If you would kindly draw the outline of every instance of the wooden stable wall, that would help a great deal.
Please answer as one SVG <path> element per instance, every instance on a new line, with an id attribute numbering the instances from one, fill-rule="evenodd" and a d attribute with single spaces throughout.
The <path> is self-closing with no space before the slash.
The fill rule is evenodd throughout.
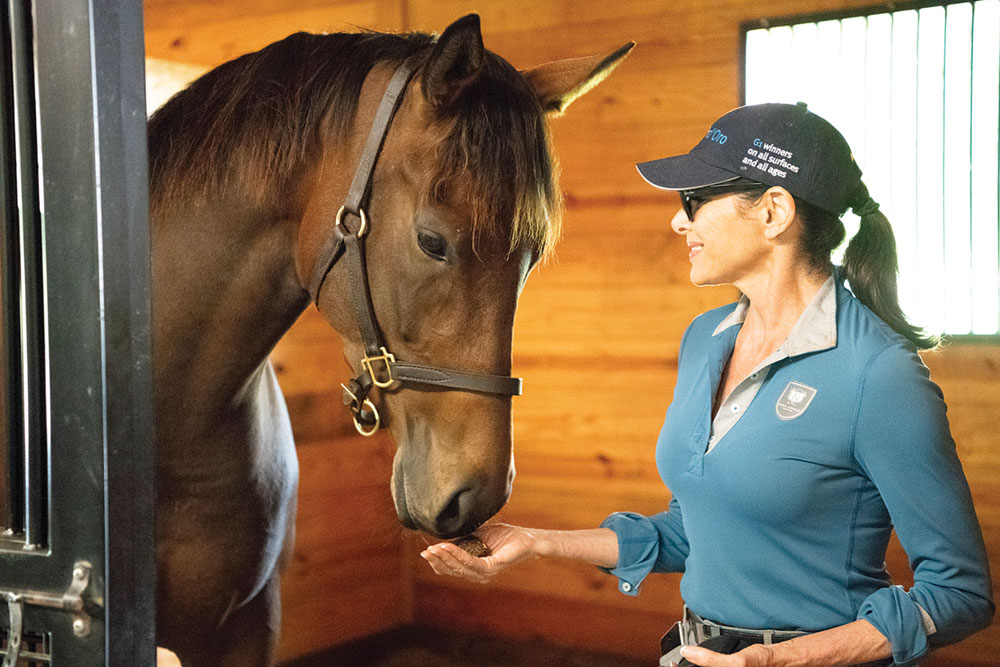
<path id="1" fill-rule="evenodd" d="M 730 289 L 696 289 L 688 283 L 686 248 L 667 228 L 677 200 L 642 183 L 633 162 L 688 150 L 717 115 L 739 104 L 740 24 L 744 20 L 852 7 L 871 3 L 828 0 L 615 0 L 499 0 L 476 2 L 453 0 L 300 0 L 291 10 L 283 0 L 146 0 L 147 52 L 152 57 L 211 66 L 299 30 L 330 31 L 364 28 L 437 31 L 470 10 L 481 14 L 486 45 L 521 68 L 558 58 L 609 52 L 630 39 L 640 44 L 616 73 L 551 123 L 566 196 L 565 235 L 554 261 L 536 270 L 523 293 L 515 330 L 515 373 L 525 377 L 525 395 L 515 400 L 515 452 L 518 474 L 511 500 L 499 519 L 534 526 L 566 529 L 592 527 L 611 511 L 627 509 L 653 514 L 669 499 L 654 470 L 653 447 L 675 378 L 677 351 L 684 326 L 699 312 L 734 298 Z M 658 636 L 681 611 L 676 575 L 650 578 L 638 599 L 617 594 L 614 580 L 589 567 L 557 562 L 535 562 L 519 567 L 483 587 L 435 577 L 417 555 L 426 540 L 396 528 L 388 488 L 392 447 L 385 439 L 363 440 L 355 435 L 339 403 L 338 382 L 346 376 L 336 337 L 311 308 L 272 355 L 291 409 L 303 468 L 296 556 L 285 579 L 284 659 L 408 623 L 491 632 L 655 659 Z M 955 344 L 925 358 L 949 403 L 953 429 L 970 480 L 996 572 L 1000 571 L 1000 460 L 994 423 L 1000 413 L 1000 346 Z M 993 665 L 1000 640 L 1000 626 L 942 652 L 926 664 Z M 889 567 L 904 583 L 908 574 L 904 555 L 894 546 Z"/>

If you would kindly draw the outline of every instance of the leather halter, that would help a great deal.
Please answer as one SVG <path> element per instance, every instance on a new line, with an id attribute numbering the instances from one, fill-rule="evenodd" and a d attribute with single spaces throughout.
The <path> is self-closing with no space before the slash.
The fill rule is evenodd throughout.
<path id="1" fill-rule="evenodd" d="M 364 237 L 368 229 L 369 220 L 363 206 L 368 200 L 374 169 L 393 118 L 416 67 L 416 60 L 411 56 L 399 66 L 393 75 L 378 107 L 344 204 L 337 213 L 332 234 L 326 240 L 318 255 L 309 287 L 311 298 L 318 308 L 319 294 L 327 275 L 341 256 L 346 256 L 354 277 L 352 281 L 352 301 L 366 354 L 361 361 L 362 372 L 344 385 L 344 404 L 351 409 L 356 429 L 365 437 L 373 434 L 380 428 L 380 419 L 376 408 L 367 397 L 373 387 L 386 388 L 396 383 L 426 385 L 435 387 L 508 396 L 521 395 L 521 378 L 467 372 L 431 366 L 400 362 L 385 347 L 377 323 L 372 304 L 365 262 Z M 354 232 L 346 225 L 349 219 L 357 228 Z"/>

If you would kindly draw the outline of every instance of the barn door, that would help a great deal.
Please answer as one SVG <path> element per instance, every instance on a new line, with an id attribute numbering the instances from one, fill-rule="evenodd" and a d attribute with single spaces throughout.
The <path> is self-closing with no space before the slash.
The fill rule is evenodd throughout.
<path id="1" fill-rule="evenodd" d="M 0 204 L 3 213 L 0 234 L 0 531 L 0 665 L 82 667 L 98 665 L 145 666 L 154 663 L 153 615 L 152 442 L 150 379 L 149 273 L 142 20 L 140 0 L 4 0 L 0 25 Z"/>

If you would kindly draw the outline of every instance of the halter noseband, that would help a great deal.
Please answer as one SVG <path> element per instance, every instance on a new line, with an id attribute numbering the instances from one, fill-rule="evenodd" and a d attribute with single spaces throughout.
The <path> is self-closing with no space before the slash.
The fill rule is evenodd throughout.
<path id="1" fill-rule="evenodd" d="M 355 277 L 352 283 L 352 300 L 366 354 L 361 361 L 362 372 L 344 385 L 344 404 L 352 411 L 355 427 L 365 437 L 373 434 L 380 428 L 380 417 L 368 395 L 373 387 L 385 388 L 397 382 L 509 396 L 521 395 L 521 378 L 474 373 L 429 366 L 399 362 L 382 341 L 372 305 L 364 253 L 364 238 L 370 223 L 363 207 L 368 198 L 375 166 L 394 115 L 400 104 L 407 85 L 415 72 L 416 63 L 412 55 L 398 67 L 391 79 L 378 107 L 344 204 L 337 213 L 333 231 L 320 250 L 310 282 L 310 294 L 317 307 L 321 287 L 333 266 L 342 255 L 346 256 Z M 347 218 L 358 219 L 358 229 L 352 232 L 345 223 Z"/>

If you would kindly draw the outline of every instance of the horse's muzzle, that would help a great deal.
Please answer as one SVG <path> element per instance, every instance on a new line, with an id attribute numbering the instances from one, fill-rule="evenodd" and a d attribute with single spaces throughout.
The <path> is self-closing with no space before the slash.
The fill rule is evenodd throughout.
<path id="1" fill-rule="evenodd" d="M 419 530 L 442 540 L 466 535 L 473 532 L 500 509 L 506 501 L 507 494 L 493 502 L 483 496 L 488 489 L 472 482 L 457 484 L 454 491 L 442 495 L 440 500 L 430 502 L 426 508 L 419 506 L 419 497 L 409 494 L 405 473 L 394 469 L 392 488 L 397 517 L 403 526 L 409 529 Z"/>

